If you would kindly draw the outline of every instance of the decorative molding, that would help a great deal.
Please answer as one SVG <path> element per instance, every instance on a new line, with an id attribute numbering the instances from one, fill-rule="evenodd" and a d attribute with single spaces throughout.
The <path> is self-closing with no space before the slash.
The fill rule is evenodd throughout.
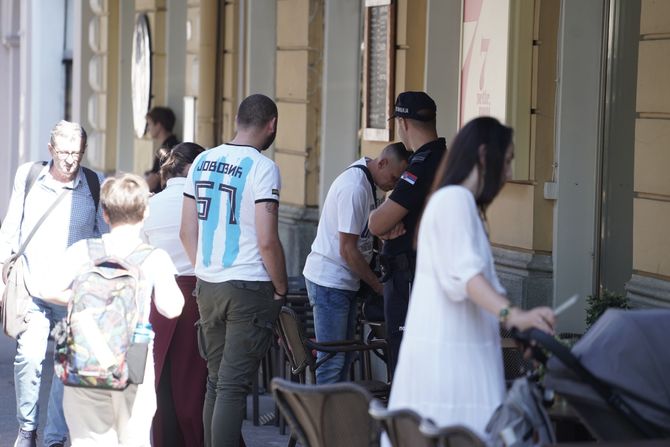
<path id="1" fill-rule="evenodd" d="M 299 222 L 307 222 L 317 224 L 319 219 L 319 212 L 317 207 L 302 207 L 281 203 L 279 207 L 279 222 L 284 223 L 291 224 Z"/>
<path id="2" fill-rule="evenodd" d="M 631 301 L 635 307 L 652 308 L 656 308 L 661 307 L 666 308 L 670 308 L 670 282 L 662 279 L 645 276 L 634 273 L 629 281 L 625 285 L 627 296 Z"/>
<path id="3" fill-rule="evenodd" d="M 553 260 L 551 255 L 498 247 L 492 247 L 492 252 L 495 260 L 497 273 L 501 282 L 506 289 L 508 298 L 514 303 L 524 308 L 529 308 L 541 305 L 552 305 L 554 284 L 553 271 Z"/>
<path id="4" fill-rule="evenodd" d="M 634 198 L 639 199 L 666 202 L 670 202 L 670 196 L 664 194 L 660 194 L 643 192 L 634 192 L 633 194 Z"/>
<path id="5" fill-rule="evenodd" d="M 282 203 L 279 208 L 279 234 L 284 249 L 287 271 L 289 276 L 301 276 L 305 260 L 311 249 L 311 246 L 316 235 L 319 214 L 317 207 L 302 207 L 284 204 Z"/>
<path id="6" fill-rule="evenodd" d="M 659 40 L 670 40 L 670 33 L 651 33 L 647 34 L 643 34 L 640 36 L 640 40 L 642 41 Z"/>
<path id="7" fill-rule="evenodd" d="M 493 255 L 498 269 L 502 271 L 508 271 L 519 275 L 526 276 L 531 274 L 542 275 L 549 277 L 553 277 L 553 263 L 551 255 L 534 253 L 525 251 L 519 251 L 511 249 L 498 247 L 492 247 Z"/>

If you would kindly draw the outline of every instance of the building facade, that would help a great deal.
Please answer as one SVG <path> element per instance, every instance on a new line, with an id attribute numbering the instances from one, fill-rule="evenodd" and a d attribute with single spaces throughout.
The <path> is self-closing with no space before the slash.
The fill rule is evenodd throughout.
<path id="1" fill-rule="evenodd" d="M 269 152 L 281 169 L 283 181 L 280 222 L 290 275 L 299 275 L 316 230 L 320 205 L 333 179 L 350 163 L 362 155 L 375 156 L 395 135 L 387 117 L 396 94 L 406 90 L 425 90 L 437 101 L 439 133 L 449 141 L 468 118 L 486 113 L 495 116 L 516 128 L 514 178 L 486 214 L 499 273 L 512 299 L 520 305 L 557 305 L 576 292 L 582 299 L 561 317 L 560 330 L 583 330 L 586 296 L 608 290 L 628 295 L 636 306 L 670 306 L 670 240 L 663 232 L 670 219 L 670 178 L 663 169 L 670 164 L 670 151 L 664 139 L 670 132 L 670 3 L 660 0 L 303 0 L 105 0 L 41 2 L 37 0 L 0 0 L 0 66 L 9 68 L 0 72 L 0 128 L 5 150 L 0 151 L 2 176 L 0 204 L 4 215 L 13 172 L 20 162 L 45 156 L 48 127 L 67 113 L 90 131 L 88 165 L 109 172 L 147 170 L 155 147 L 134 121 L 153 105 L 170 106 L 178 115 L 177 135 L 209 148 L 233 137 L 236 105 L 249 93 L 263 93 L 277 100 L 280 118 L 276 142 Z M 137 31 L 140 21 L 146 24 L 148 40 Z M 148 80 L 142 90 L 136 86 L 143 75 Z M 149 50 L 142 57 L 141 44 Z"/>

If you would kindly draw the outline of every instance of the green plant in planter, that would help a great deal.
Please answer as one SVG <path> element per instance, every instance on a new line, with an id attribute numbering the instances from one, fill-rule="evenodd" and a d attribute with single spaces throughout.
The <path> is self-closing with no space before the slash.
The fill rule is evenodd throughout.
<path id="1" fill-rule="evenodd" d="M 595 296 L 591 295 L 587 297 L 586 321 L 587 329 L 591 327 L 608 308 L 630 309 L 629 299 L 624 295 L 609 291 L 604 289 L 600 296 Z"/>

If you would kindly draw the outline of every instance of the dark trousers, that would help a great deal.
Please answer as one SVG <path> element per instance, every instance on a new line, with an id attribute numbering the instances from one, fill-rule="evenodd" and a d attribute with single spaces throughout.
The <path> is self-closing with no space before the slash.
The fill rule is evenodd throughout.
<path id="1" fill-rule="evenodd" d="M 197 289 L 197 299 L 200 315 L 200 348 L 207 361 L 208 374 L 207 389 L 203 414 L 206 447 L 238 447 L 247 394 L 251 391 L 253 379 L 272 342 L 274 324 L 279 314 L 282 302 L 273 299 L 273 287 L 271 282 L 231 281 L 220 283 L 209 283 L 199 279 Z"/>
<path id="2" fill-rule="evenodd" d="M 207 373 L 206 363 L 201 357 L 198 350 L 197 331 L 195 324 L 199 317 L 198 307 L 193 292 L 197 282 L 194 276 L 179 276 L 177 282 L 184 296 L 185 303 L 181 315 L 174 319 L 168 319 L 159 314 L 152 302 L 150 320 L 156 333 L 154 344 L 154 353 L 156 372 L 157 410 L 153 423 L 153 446 L 158 447 L 201 447 L 205 444 L 202 418 L 205 396 Z"/>
<path id="3" fill-rule="evenodd" d="M 389 369 L 392 378 L 394 373 L 398 358 L 408 306 L 413 278 L 413 273 L 408 270 L 395 270 L 391 272 L 389 279 L 384 284 L 384 310 L 387 336 Z"/>

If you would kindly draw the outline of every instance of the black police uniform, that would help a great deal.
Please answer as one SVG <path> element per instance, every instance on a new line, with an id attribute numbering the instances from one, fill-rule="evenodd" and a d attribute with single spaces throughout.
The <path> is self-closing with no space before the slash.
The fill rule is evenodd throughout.
<path id="1" fill-rule="evenodd" d="M 407 169 L 395 186 L 389 198 L 409 211 L 403 220 L 406 233 L 399 237 L 385 242 L 382 251 L 381 262 L 387 279 L 384 283 L 384 305 L 387 335 L 387 341 L 389 348 L 389 366 L 392 375 L 394 372 L 402 339 L 402 328 L 405 323 L 411 288 L 414 277 L 416 254 L 414 243 L 417 225 L 441 160 L 446 151 L 446 142 L 444 138 L 439 138 L 420 147 L 411 157 Z"/>

